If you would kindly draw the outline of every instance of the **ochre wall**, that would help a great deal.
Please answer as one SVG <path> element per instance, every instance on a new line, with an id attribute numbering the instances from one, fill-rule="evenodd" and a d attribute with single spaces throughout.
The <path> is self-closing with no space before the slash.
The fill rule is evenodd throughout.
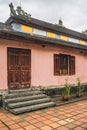
<path id="1" fill-rule="evenodd" d="M 58 47 L 47 46 L 43 47 L 41 45 L 29 44 L 31 43 L 18 42 L 6 40 L 0 40 L 0 89 L 8 89 L 7 78 L 7 47 L 22 48 L 26 49 L 31 49 L 31 85 L 34 86 L 42 86 L 59 85 L 63 85 L 65 81 L 65 78 L 68 78 L 71 84 L 72 83 L 76 83 L 76 78 L 79 77 L 80 77 L 82 83 L 85 82 L 87 82 L 87 71 L 86 73 L 87 67 L 87 56 L 82 53 L 79 53 L 81 52 L 76 50 L 70 49 L 61 49 Z M 66 76 L 54 76 L 54 65 L 53 54 L 59 54 L 57 53 L 62 53 L 72 55 L 76 57 L 76 75 Z"/>

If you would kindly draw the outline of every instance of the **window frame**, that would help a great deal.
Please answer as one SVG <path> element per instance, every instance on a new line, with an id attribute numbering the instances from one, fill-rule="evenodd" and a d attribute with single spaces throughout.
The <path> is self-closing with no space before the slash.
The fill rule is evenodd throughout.
<path id="1" fill-rule="evenodd" d="M 67 54 L 54 54 L 54 74 L 56 77 L 58 74 L 59 76 L 75 75 L 75 56 L 67 55 Z M 66 60 L 68 58 L 68 61 L 67 61 L 68 62 L 66 68 L 64 65 L 61 66 L 61 62 L 62 60 L 61 60 L 61 57 L 63 59 L 64 57 L 66 57 Z M 63 66 L 64 66 L 64 69 Z M 67 69 L 66 69 L 67 68 Z"/>

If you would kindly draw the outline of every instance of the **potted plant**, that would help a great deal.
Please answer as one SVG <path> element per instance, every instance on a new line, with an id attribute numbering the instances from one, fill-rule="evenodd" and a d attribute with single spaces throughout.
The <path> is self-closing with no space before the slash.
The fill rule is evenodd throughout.
<path id="1" fill-rule="evenodd" d="M 80 78 L 78 76 L 77 81 L 77 88 L 76 95 L 77 97 L 81 97 L 83 94 L 83 90 L 81 84 Z"/>
<path id="2" fill-rule="evenodd" d="M 68 84 L 68 79 L 66 79 L 65 82 L 65 87 L 63 92 L 62 95 L 63 100 L 66 101 L 70 99 L 71 87 L 69 83 Z"/>

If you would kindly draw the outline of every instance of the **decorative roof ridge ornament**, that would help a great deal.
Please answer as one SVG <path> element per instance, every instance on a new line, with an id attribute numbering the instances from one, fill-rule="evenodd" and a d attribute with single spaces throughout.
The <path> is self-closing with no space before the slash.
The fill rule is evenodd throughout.
<path id="1" fill-rule="evenodd" d="M 61 18 L 60 18 L 58 22 L 58 24 L 55 24 L 56 26 L 65 28 L 65 25 L 64 27 L 63 22 Z"/>
<path id="2" fill-rule="evenodd" d="M 16 10 L 15 12 L 14 7 L 12 3 L 9 4 L 10 10 L 10 16 L 15 16 L 16 14 Z"/>
<path id="3" fill-rule="evenodd" d="M 18 6 L 16 10 L 15 11 L 14 7 L 12 3 L 9 4 L 10 10 L 10 16 L 18 16 L 22 18 L 27 18 L 28 20 L 31 16 L 32 15 L 28 14 L 23 10 L 22 10 L 21 6 Z"/>
<path id="4" fill-rule="evenodd" d="M 63 22 L 62 19 L 59 19 L 59 23 L 58 24 L 59 26 L 63 26 Z"/>

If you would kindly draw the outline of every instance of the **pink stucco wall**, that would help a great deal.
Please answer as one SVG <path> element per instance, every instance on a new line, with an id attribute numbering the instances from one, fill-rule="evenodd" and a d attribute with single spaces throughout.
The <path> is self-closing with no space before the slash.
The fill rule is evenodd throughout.
<path id="1" fill-rule="evenodd" d="M 87 82 L 87 71 L 86 73 L 87 67 L 87 58 L 86 54 L 85 57 L 80 51 L 68 49 L 62 49 L 55 47 L 49 46 L 45 46 L 44 48 L 40 45 L 31 44 L 27 43 L 18 42 L 6 40 L 0 40 L 0 89 L 8 89 L 7 80 L 7 47 L 22 48 L 26 49 L 27 48 L 31 49 L 31 85 L 34 86 L 44 86 L 59 85 L 63 85 L 66 77 L 69 79 L 70 83 L 76 83 L 76 78 L 79 77 L 80 77 L 82 83 Z M 75 62 L 76 70 L 76 75 L 68 76 L 54 76 L 54 65 L 53 54 L 57 53 L 55 54 L 61 53 L 73 55 L 76 57 L 76 64 Z"/>

